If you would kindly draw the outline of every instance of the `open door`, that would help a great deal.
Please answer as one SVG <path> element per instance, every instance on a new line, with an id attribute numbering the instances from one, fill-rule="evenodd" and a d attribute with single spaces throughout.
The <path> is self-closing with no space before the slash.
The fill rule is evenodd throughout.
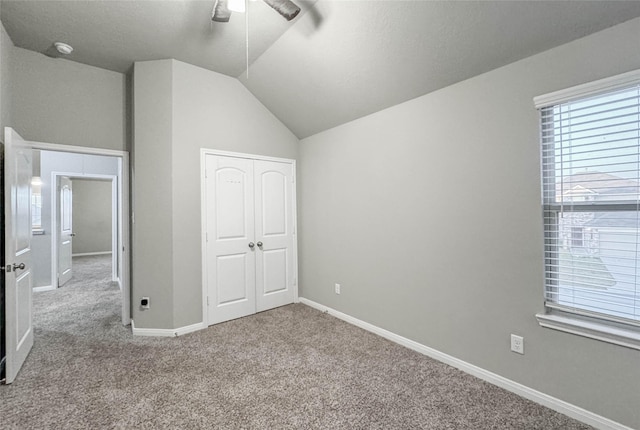
<path id="1" fill-rule="evenodd" d="M 72 226 L 73 222 L 72 213 L 72 180 L 68 177 L 58 177 L 57 191 L 58 206 L 60 209 L 60 215 L 57 220 L 58 238 L 58 287 L 62 286 L 72 278 L 72 240 L 74 236 Z"/>
<path id="2" fill-rule="evenodd" d="M 32 317 L 32 293 L 31 204 L 32 149 L 13 129 L 5 127 L 5 216 L 5 257 L 4 268 L 6 275 L 6 384 L 12 383 L 33 346 L 34 336 Z"/>

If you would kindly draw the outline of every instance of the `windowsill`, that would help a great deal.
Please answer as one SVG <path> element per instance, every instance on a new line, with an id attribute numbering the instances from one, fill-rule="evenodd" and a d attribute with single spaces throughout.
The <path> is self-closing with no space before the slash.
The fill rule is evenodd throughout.
<path id="1" fill-rule="evenodd" d="M 45 230 L 43 229 L 32 229 L 32 235 L 43 235 L 45 234 Z"/>
<path id="2" fill-rule="evenodd" d="M 535 314 L 540 326 L 606 342 L 638 350 L 640 350 L 640 331 L 636 331 L 624 328 L 611 326 L 606 324 L 587 320 L 579 318 L 553 314 Z"/>

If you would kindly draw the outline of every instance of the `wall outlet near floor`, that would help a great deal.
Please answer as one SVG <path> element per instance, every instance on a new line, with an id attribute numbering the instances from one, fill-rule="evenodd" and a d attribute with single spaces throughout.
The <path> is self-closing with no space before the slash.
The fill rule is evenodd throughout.
<path id="1" fill-rule="evenodd" d="M 140 303 L 141 310 L 142 309 L 150 309 L 150 301 L 149 297 L 142 297 Z"/>
<path id="2" fill-rule="evenodd" d="M 337 283 L 335 285 L 335 294 L 341 294 L 341 285 Z"/>
<path id="3" fill-rule="evenodd" d="M 514 352 L 521 354 L 524 354 L 524 337 L 512 334 L 511 335 L 511 351 Z"/>

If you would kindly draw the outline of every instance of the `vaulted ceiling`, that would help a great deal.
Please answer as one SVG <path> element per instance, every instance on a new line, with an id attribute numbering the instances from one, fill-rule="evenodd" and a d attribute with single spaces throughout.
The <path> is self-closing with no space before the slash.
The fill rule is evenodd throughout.
<path id="1" fill-rule="evenodd" d="M 301 139 L 310 135 L 430 92 L 639 16 L 640 1 L 373 1 L 306 1 L 294 0 L 302 9 L 302 13 L 289 23 L 262 1 L 248 1 L 248 15 L 234 12 L 229 23 L 210 22 L 214 0 L 200 1 L 113 1 L 2 1 L 0 9 L 3 24 L 16 46 L 39 52 L 49 51 L 53 42 L 64 41 L 76 48 L 66 59 L 126 73 L 134 61 L 172 58 L 238 78 L 254 95 Z"/>

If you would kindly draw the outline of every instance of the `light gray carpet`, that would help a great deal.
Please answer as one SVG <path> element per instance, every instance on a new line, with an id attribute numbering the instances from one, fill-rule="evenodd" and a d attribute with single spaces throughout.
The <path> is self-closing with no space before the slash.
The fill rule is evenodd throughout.
<path id="1" fill-rule="evenodd" d="M 98 274 L 96 258 L 87 258 L 94 280 L 89 283 L 74 282 L 56 291 L 34 294 L 36 341 L 35 346 L 14 384 L 0 387 L 0 419 L 2 428 L 74 428 L 341 429 L 585 429 L 589 427 L 466 374 L 303 305 L 291 305 L 219 325 L 177 338 L 134 338 L 128 329 L 120 325 L 119 290 L 110 285 L 108 273 Z"/>

